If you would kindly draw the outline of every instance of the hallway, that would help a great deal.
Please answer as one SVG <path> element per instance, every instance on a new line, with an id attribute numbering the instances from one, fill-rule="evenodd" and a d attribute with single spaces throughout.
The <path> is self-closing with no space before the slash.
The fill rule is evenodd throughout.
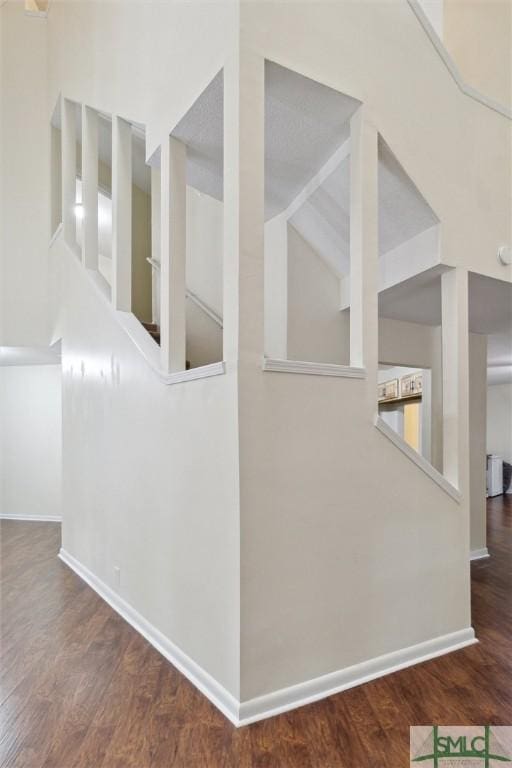
<path id="1" fill-rule="evenodd" d="M 270 720 L 237 730 L 173 667 L 56 557 L 60 544 L 60 524 L 1 521 L 2 604 L 1 609 L 2 656 L 0 702 L 0 768 L 272 768 L 401 768 L 408 765 L 410 724 L 509 724 L 512 720 L 512 694 L 509 683 L 512 661 L 512 495 L 488 500 L 488 544 L 491 558 L 472 563 L 473 626 L 481 643 L 443 657 L 394 674 Z"/>

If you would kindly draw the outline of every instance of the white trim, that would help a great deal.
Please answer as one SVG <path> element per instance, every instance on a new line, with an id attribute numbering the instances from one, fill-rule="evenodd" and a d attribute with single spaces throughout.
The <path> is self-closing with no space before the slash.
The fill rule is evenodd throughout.
<path id="1" fill-rule="evenodd" d="M 194 293 L 188 289 L 186 289 L 186 298 L 192 301 L 197 306 L 212 320 L 222 329 L 223 327 L 223 321 L 222 317 L 218 314 L 209 306 L 198 296 Z"/>
<path id="2" fill-rule="evenodd" d="M 289 221 L 294 215 L 334 171 L 350 154 L 350 138 L 347 138 L 342 145 L 338 148 L 317 173 L 303 188 L 285 210 L 273 217 L 282 216 Z"/>
<path id="3" fill-rule="evenodd" d="M 485 106 L 501 114 L 509 119 L 512 119 L 512 109 L 504 105 L 499 102 L 484 95 L 464 81 L 460 73 L 439 36 L 426 15 L 418 0 L 407 0 L 409 5 L 423 27 L 433 45 L 461 92 L 479 102 Z"/>
<path id="4" fill-rule="evenodd" d="M 51 247 L 57 239 L 59 236 L 62 230 L 63 226 L 62 221 L 61 221 L 56 228 L 55 231 L 51 237 L 49 243 L 49 247 Z"/>
<path id="5" fill-rule="evenodd" d="M 305 705 L 383 676 L 476 643 L 474 631 L 471 627 L 446 635 L 422 642 L 410 647 L 375 658 L 241 703 L 209 674 L 151 624 L 129 604 L 69 553 L 61 549 L 58 557 L 68 566 L 191 682 L 237 727 L 249 724 Z"/>
<path id="6" fill-rule="evenodd" d="M 462 497 L 460 491 L 454 486 L 422 456 L 412 448 L 377 414 L 374 422 L 377 429 L 386 437 L 426 474 L 443 490 L 456 501 L 459 503 Z"/>
<path id="7" fill-rule="evenodd" d="M 470 561 L 488 558 L 490 557 L 490 554 L 487 547 L 484 548 L 476 550 L 472 550 L 470 553 Z"/>
<path id="8" fill-rule="evenodd" d="M 241 704 L 239 714 L 239 725 L 246 725 L 302 706 L 341 692 L 345 690 L 411 666 L 477 643 L 473 628 L 465 629 L 420 643 L 334 672 L 272 693 L 255 698 Z"/>
<path id="9" fill-rule="evenodd" d="M 363 368 L 327 363 L 287 360 L 271 358 L 263 358 L 262 367 L 263 371 L 316 375 L 363 379 L 366 378 L 366 369 Z"/>
<path id="10" fill-rule="evenodd" d="M 226 371 L 226 365 L 224 361 L 213 363 L 183 371 L 170 373 L 165 373 L 159 369 L 158 373 L 162 381 L 168 385 L 200 379 L 224 374 Z"/>
<path id="11" fill-rule="evenodd" d="M 30 17 L 39 18 L 44 18 L 46 19 L 48 14 L 47 11 L 39 11 L 25 10 L 24 12 L 26 16 Z"/>
<path id="12" fill-rule="evenodd" d="M 41 515 L 20 515 L 4 514 L 0 514 L 0 520 L 8 520 L 36 522 L 62 522 L 61 516 Z"/>
<path id="13" fill-rule="evenodd" d="M 218 708 L 234 725 L 238 725 L 238 715 L 239 703 L 235 697 L 221 685 L 205 670 L 201 667 L 150 623 L 127 602 L 74 557 L 61 548 L 59 558 L 83 580 L 129 624 L 138 632 L 158 651 L 169 661 Z"/>

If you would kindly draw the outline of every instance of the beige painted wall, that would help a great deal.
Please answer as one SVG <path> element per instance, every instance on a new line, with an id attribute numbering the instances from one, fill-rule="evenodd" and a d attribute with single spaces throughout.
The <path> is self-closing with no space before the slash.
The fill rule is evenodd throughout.
<path id="1" fill-rule="evenodd" d="M 233 364 L 225 375 L 166 388 L 119 326 L 100 298 L 81 280 L 80 269 L 60 241 L 51 252 L 57 286 L 61 277 L 66 305 L 62 316 L 64 385 L 63 390 L 64 500 L 63 547 L 122 597 L 235 697 L 239 695 L 240 668 L 239 661 L 239 524 L 237 402 L 236 368 Z M 53 3 L 48 18 L 49 88 L 47 121 L 60 91 L 70 98 L 147 126 L 149 145 L 162 141 L 221 67 L 235 44 L 237 4 L 169 3 L 78 3 Z M 121 567 L 121 585 L 114 583 L 114 565 Z M 75 377 L 83 362 L 84 378 Z"/>
<path id="2" fill-rule="evenodd" d="M 245 699 L 464 628 L 470 625 L 469 578 L 469 493 L 463 476 L 459 505 L 374 428 L 376 359 L 368 360 L 369 381 L 261 372 L 263 337 L 263 125 L 258 78 L 249 67 L 262 54 L 364 101 L 369 115 L 442 221 L 442 255 L 444 261 L 503 278 L 494 256 L 498 244 L 510 237 L 510 186 L 509 123 L 459 92 L 406 2 L 380 3 L 298 3 L 292 15 L 287 3 L 243 3 L 241 53 L 245 88 L 226 108 L 231 132 L 226 151 L 225 205 L 229 227 L 224 246 L 229 290 L 223 295 L 227 375 L 163 390 L 120 330 L 69 275 L 65 358 L 65 435 L 70 463 L 65 467 L 65 494 L 70 512 L 64 523 L 64 546 L 110 585 L 116 560 L 127 575 L 120 594 L 232 692 Z M 61 88 L 68 96 L 147 124 L 153 145 L 160 143 L 225 61 L 232 67 L 229 88 L 236 90 L 233 59 L 239 8 L 236 4 L 98 4 L 57 2 L 49 17 L 50 103 Z M 111 371 L 108 386 L 97 386 L 103 364 Z M 112 445 L 117 459 L 114 468 L 104 453 L 104 445 Z M 464 467 L 470 445 L 462 438 L 460 449 Z M 83 382 L 76 374 L 83 360 L 88 372 Z M 459 382 L 459 397 L 464 401 L 467 376 Z M 154 589 L 155 583 L 166 583 L 166 593 Z M 240 117 L 242 136 L 238 143 L 236 124 Z M 376 334 L 376 314 L 369 332 Z"/>
<path id="3" fill-rule="evenodd" d="M 444 0 L 444 42 L 466 82 L 487 96 L 509 106 L 512 106 L 512 0 Z"/>
<path id="4" fill-rule="evenodd" d="M 287 333 L 287 343 L 288 359 L 341 364 L 349 365 L 350 360 L 350 311 L 340 312 L 340 281 L 310 245 L 306 242 L 292 225 L 288 225 L 288 262 L 287 307 L 288 312 Z"/>
<path id="5" fill-rule="evenodd" d="M 0 7 L 0 234 L 0 345 L 43 345 L 49 342 L 49 324 L 47 316 L 47 246 L 50 234 L 50 165 L 49 158 L 50 136 L 47 106 L 46 71 L 47 66 L 46 25 L 43 20 L 25 16 L 23 2 L 7 2 Z"/>
<path id="6" fill-rule="evenodd" d="M 151 267 L 146 259 L 151 257 L 151 197 L 133 183 L 132 188 L 132 311 L 140 321 L 151 323 L 152 319 L 152 300 Z"/>

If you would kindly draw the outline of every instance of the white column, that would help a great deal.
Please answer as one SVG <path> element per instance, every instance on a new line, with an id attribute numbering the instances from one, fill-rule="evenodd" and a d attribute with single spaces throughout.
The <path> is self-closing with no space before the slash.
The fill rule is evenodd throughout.
<path id="1" fill-rule="evenodd" d="M 350 366 L 367 368 L 370 417 L 374 415 L 377 408 L 378 328 L 378 135 L 376 127 L 369 121 L 365 106 L 361 106 L 351 119 L 350 193 Z"/>
<path id="2" fill-rule="evenodd" d="M 442 344 L 443 392 L 443 473 L 447 480 L 460 490 L 464 495 L 468 495 L 469 433 L 469 406 L 468 293 L 468 270 L 458 267 L 442 274 Z"/>
<path id="3" fill-rule="evenodd" d="M 71 248 L 76 249 L 76 215 L 75 211 L 76 199 L 76 171 L 77 149 L 76 110 L 78 105 L 64 98 L 62 99 L 61 122 L 62 170 L 62 211 L 63 233 L 64 240 Z"/>
<path id="4" fill-rule="evenodd" d="M 264 349 L 264 312 L 263 307 L 264 261 L 264 60 L 260 53 L 242 48 L 239 53 L 226 62 L 224 70 L 224 270 L 223 293 L 224 357 L 225 361 L 237 361 L 260 365 Z"/>
<path id="5" fill-rule="evenodd" d="M 153 261 L 160 263 L 161 255 L 161 179 L 160 168 L 151 166 L 151 251 Z M 153 267 L 152 272 L 152 322 L 160 326 L 160 274 L 159 270 Z"/>
<path id="6" fill-rule="evenodd" d="M 85 267 L 92 269 L 98 269 L 98 116 L 96 111 L 85 105 L 82 110 L 82 203 L 84 214 L 82 224 L 82 261 Z"/>
<path id="7" fill-rule="evenodd" d="M 185 371 L 186 363 L 186 339 L 185 308 L 186 286 L 185 282 L 186 262 L 186 145 L 170 136 L 162 145 L 161 158 L 161 295 L 160 303 L 161 317 L 160 331 L 161 337 L 161 367 L 168 372 Z"/>
<path id="8" fill-rule="evenodd" d="M 115 309 L 131 312 L 132 250 L 132 155 L 131 149 L 132 137 L 132 129 L 130 124 L 118 116 L 114 116 L 112 122 L 112 302 Z"/>

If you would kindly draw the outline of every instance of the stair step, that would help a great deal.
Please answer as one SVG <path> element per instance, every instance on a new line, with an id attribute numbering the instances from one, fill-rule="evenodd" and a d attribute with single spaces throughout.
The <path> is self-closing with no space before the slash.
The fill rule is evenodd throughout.
<path id="1" fill-rule="evenodd" d="M 160 345 L 160 330 L 157 324 L 151 323 L 144 323 L 143 321 L 142 325 L 148 332 L 155 341 L 156 343 Z M 186 370 L 189 370 L 191 367 L 190 361 L 186 359 Z"/>

